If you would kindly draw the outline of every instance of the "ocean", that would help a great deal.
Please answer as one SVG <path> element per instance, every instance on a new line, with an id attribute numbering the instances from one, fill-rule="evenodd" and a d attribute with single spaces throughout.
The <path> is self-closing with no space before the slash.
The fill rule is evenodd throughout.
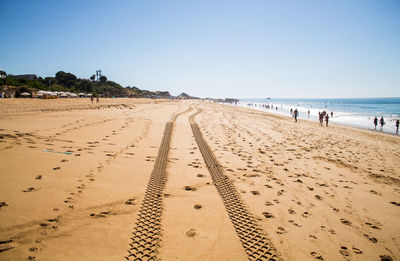
<path id="1" fill-rule="evenodd" d="M 290 108 L 299 110 L 299 119 L 306 119 L 318 122 L 318 112 L 325 111 L 329 113 L 333 112 L 333 116 L 329 120 L 333 123 L 351 126 L 365 129 L 374 130 L 373 120 L 375 116 L 379 119 L 383 116 L 386 123 L 383 128 L 383 132 L 396 133 L 395 121 L 400 118 L 400 98 L 366 98 L 320 99 L 264 99 L 251 98 L 247 99 L 241 99 L 238 105 L 279 114 L 290 116 Z M 274 109 L 262 107 L 264 105 L 274 106 Z M 378 124 L 377 130 L 380 130 L 380 125 Z M 310 112 L 310 117 L 308 117 L 308 109 Z"/>

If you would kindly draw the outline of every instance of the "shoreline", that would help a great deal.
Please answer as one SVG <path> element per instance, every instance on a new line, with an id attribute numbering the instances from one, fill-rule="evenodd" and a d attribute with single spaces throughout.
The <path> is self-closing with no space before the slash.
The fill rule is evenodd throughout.
<path id="1" fill-rule="evenodd" d="M 400 129 L 399 131 L 399 135 L 398 133 L 397 135 L 395 131 L 386 131 L 384 130 L 380 131 L 378 126 L 376 130 L 372 129 L 362 125 L 355 124 L 342 122 L 338 122 L 334 120 L 330 119 L 329 123 L 329 127 L 332 124 L 341 126 L 350 127 L 355 129 L 359 129 L 369 131 L 382 133 L 392 135 L 399 137 L 400 137 Z M 270 109 L 260 108 L 252 106 L 246 106 L 245 104 L 241 105 L 237 105 L 226 103 L 221 103 L 232 106 L 237 106 L 245 108 L 247 108 L 268 113 L 272 115 L 278 115 L 283 116 L 289 118 L 293 118 L 293 117 L 289 115 L 288 116 L 286 112 L 279 112 L 273 111 Z M 304 120 L 312 122 L 314 122 L 318 125 L 318 120 L 301 116 L 302 117 L 298 117 L 299 120 Z M 247 103 L 249 102 L 245 102 L 243 103 Z"/>

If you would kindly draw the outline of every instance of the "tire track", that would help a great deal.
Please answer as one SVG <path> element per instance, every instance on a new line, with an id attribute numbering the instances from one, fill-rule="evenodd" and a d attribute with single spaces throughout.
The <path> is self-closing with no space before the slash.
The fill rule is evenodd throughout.
<path id="1" fill-rule="evenodd" d="M 162 201 L 162 197 L 165 186 L 167 180 L 167 176 L 165 171 L 168 159 L 168 154 L 173 127 L 174 122 L 176 121 L 177 117 L 191 110 L 191 107 L 185 111 L 174 115 L 166 124 L 161 143 L 155 163 L 145 194 L 144 199 L 138 213 L 138 218 L 132 234 L 133 234 L 128 256 L 125 256 L 126 260 L 157 260 L 158 249 L 161 239 L 161 219 L 163 208 Z"/>
<path id="2" fill-rule="evenodd" d="M 247 209 L 241 199 L 233 184 L 228 177 L 224 175 L 222 167 L 217 161 L 214 155 L 203 137 L 199 127 L 193 118 L 203 110 L 199 110 L 188 118 L 189 119 L 194 136 L 217 190 L 220 195 L 230 218 L 234 226 L 236 232 L 239 237 L 243 247 L 248 256 L 248 260 L 280 260 L 271 241 L 265 237 L 261 228 L 257 224 L 255 219 Z"/>

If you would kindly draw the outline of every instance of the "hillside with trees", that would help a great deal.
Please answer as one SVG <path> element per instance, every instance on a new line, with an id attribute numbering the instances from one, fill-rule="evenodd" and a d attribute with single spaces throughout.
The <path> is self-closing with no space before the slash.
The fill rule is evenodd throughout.
<path id="1" fill-rule="evenodd" d="M 35 75 L 8 75 L 3 71 L 1 71 L 0 83 L 0 87 L 5 86 L 10 86 L 17 87 L 16 98 L 22 93 L 25 92 L 33 93 L 39 90 L 50 91 L 78 93 L 90 93 L 95 96 L 112 97 L 146 97 L 169 98 L 171 95 L 167 92 L 158 91 L 154 92 L 140 89 L 136 87 L 123 87 L 119 84 L 113 81 L 108 80 L 106 76 L 102 75 L 96 80 L 96 75 L 93 74 L 89 79 L 82 79 L 75 76 L 74 74 L 62 71 L 57 72 L 54 77 L 48 77 L 42 78 Z"/>

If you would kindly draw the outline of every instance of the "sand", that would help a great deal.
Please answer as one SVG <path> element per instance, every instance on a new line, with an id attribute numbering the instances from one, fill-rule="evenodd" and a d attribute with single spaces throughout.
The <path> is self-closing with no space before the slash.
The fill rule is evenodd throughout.
<path id="1" fill-rule="evenodd" d="M 335 125 L 321 127 L 317 123 L 300 120 L 297 124 L 290 118 L 242 108 L 193 100 L 180 101 L 137 99 L 101 99 L 100 104 L 91 104 L 88 99 L 39 100 L 35 99 L 1 99 L 0 104 L 0 260 L 124 260 L 140 253 L 143 257 L 154 255 L 161 260 L 252 260 L 252 248 L 246 248 L 246 239 L 234 218 L 248 219 L 262 233 L 270 252 L 282 260 L 379 260 L 384 257 L 400 261 L 400 138 L 393 135 Z M 214 157 L 234 196 L 240 198 L 239 214 L 232 214 L 231 207 L 219 192 L 219 183 L 208 169 L 192 130 L 189 117 L 198 112 L 194 119 L 210 152 Z M 151 175 L 160 175 L 156 162 L 160 155 L 166 158 L 165 179 L 154 193 Z M 172 125 L 168 150 L 158 154 L 168 120 Z M 140 249 L 134 239 L 139 232 L 143 234 L 143 242 L 151 238 L 155 243 L 147 249 Z M 150 191 L 157 200 L 157 208 L 148 213 L 140 207 L 147 205 L 156 206 L 154 202 L 147 203 Z M 145 220 L 146 232 L 139 223 L 141 219 Z M 251 217 L 241 218 L 241 211 L 248 213 Z M 142 215 L 146 212 L 150 222 Z"/>

